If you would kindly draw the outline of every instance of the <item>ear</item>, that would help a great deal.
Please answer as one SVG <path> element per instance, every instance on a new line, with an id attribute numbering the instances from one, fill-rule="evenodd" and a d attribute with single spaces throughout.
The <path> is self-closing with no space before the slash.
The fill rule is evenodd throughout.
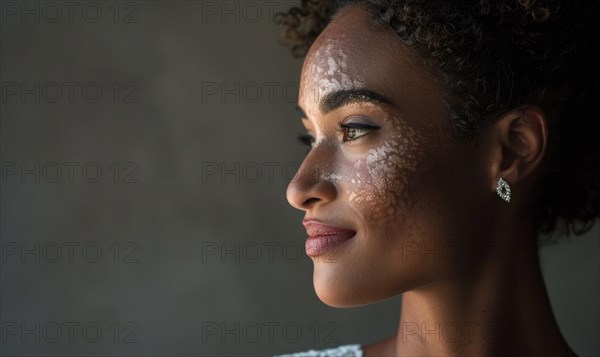
<path id="1" fill-rule="evenodd" d="M 546 151 L 548 139 L 548 132 L 547 119 L 543 110 L 538 105 L 526 105 L 508 113 L 495 123 L 490 134 L 490 149 L 489 164 L 490 187 L 495 191 L 498 180 L 501 176 L 512 188 L 525 180 L 532 179 L 543 161 Z"/>

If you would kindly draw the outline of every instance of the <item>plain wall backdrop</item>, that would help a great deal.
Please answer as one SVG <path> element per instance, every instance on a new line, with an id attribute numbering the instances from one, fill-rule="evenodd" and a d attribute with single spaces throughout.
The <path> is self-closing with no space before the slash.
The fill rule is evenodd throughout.
<path id="1" fill-rule="evenodd" d="M 320 302 L 312 287 L 312 263 L 304 252 L 303 214 L 287 204 L 284 190 L 306 151 L 295 137 L 304 129 L 294 108 L 302 60 L 295 59 L 276 40 L 278 27 L 272 20 L 271 13 L 289 8 L 290 2 L 268 1 L 59 1 L 1 1 L 1 157 L 2 161 L 0 275 L 0 355 L 5 356 L 66 356 L 70 355 L 139 356 L 266 355 L 354 343 L 368 343 L 394 334 L 399 317 L 400 296 L 361 308 L 333 309 Z M 542 248 L 542 264 L 558 322 L 569 343 L 580 355 L 600 355 L 599 227 L 587 235 Z"/>

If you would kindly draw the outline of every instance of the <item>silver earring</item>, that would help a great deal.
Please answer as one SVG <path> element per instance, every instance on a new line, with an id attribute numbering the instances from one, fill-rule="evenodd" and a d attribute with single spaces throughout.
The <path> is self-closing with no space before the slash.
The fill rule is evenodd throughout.
<path id="1" fill-rule="evenodd" d="M 511 190 L 509 184 L 501 177 L 500 177 L 497 183 L 496 193 L 504 200 L 507 202 L 510 202 L 511 196 Z"/>

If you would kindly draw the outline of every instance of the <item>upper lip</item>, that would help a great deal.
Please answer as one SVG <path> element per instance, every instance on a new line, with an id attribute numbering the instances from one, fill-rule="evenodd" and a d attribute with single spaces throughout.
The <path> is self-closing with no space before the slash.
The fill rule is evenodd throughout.
<path id="1" fill-rule="evenodd" d="M 356 231 L 336 226 L 329 224 L 313 219 L 304 219 L 302 222 L 306 230 L 309 237 L 314 237 L 336 235 L 352 233 L 356 233 Z"/>

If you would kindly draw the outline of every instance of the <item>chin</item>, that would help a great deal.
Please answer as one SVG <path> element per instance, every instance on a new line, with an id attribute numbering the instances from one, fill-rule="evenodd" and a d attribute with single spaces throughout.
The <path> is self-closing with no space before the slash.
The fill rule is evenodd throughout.
<path id="1" fill-rule="evenodd" d="M 328 276 L 325 272 L 315 269 L 313 280 L 314 289 L 317 296 L 323 303 L 331 307 L 338 308 L 357 307 L 373 303 L 387 298 L 390 296 L 375 296 L 372 289 L 368 289 L 362 284 L 356 281 L 349 280 L 345 280 L 346 277 L 342 277 Z"/>
<path id="2" fill-rule="evenodd" d="M 346 294 L 340 294 L 339 291 L 334 291 L 330 288 L 320 288 L 315 285 L 315 291 L 319 299 L 325 304 L 331 307 L 336 308 L 343 308 L 359 306 L 364 305 L 364 303 L 358 303 L 355 298 Z"/>
<path id="3" fill-rule="evenodd" d="M 332 266 L 325 263 L 319 263 L 314 266 L 313 281 L 314 289 L 317 296 L 323 303 L 331 307 L 340 308 L 357 307 L 375 303 L 395 297 L 422 285 L 423 280 L 413 276 L 406 276 L 406 274 L 402 274 L 394 276 L 389 276 L 382 279 L 375 279 L 371 276 L 365 276 L 361 280 L 361 274 L 346 266 Z"/>

